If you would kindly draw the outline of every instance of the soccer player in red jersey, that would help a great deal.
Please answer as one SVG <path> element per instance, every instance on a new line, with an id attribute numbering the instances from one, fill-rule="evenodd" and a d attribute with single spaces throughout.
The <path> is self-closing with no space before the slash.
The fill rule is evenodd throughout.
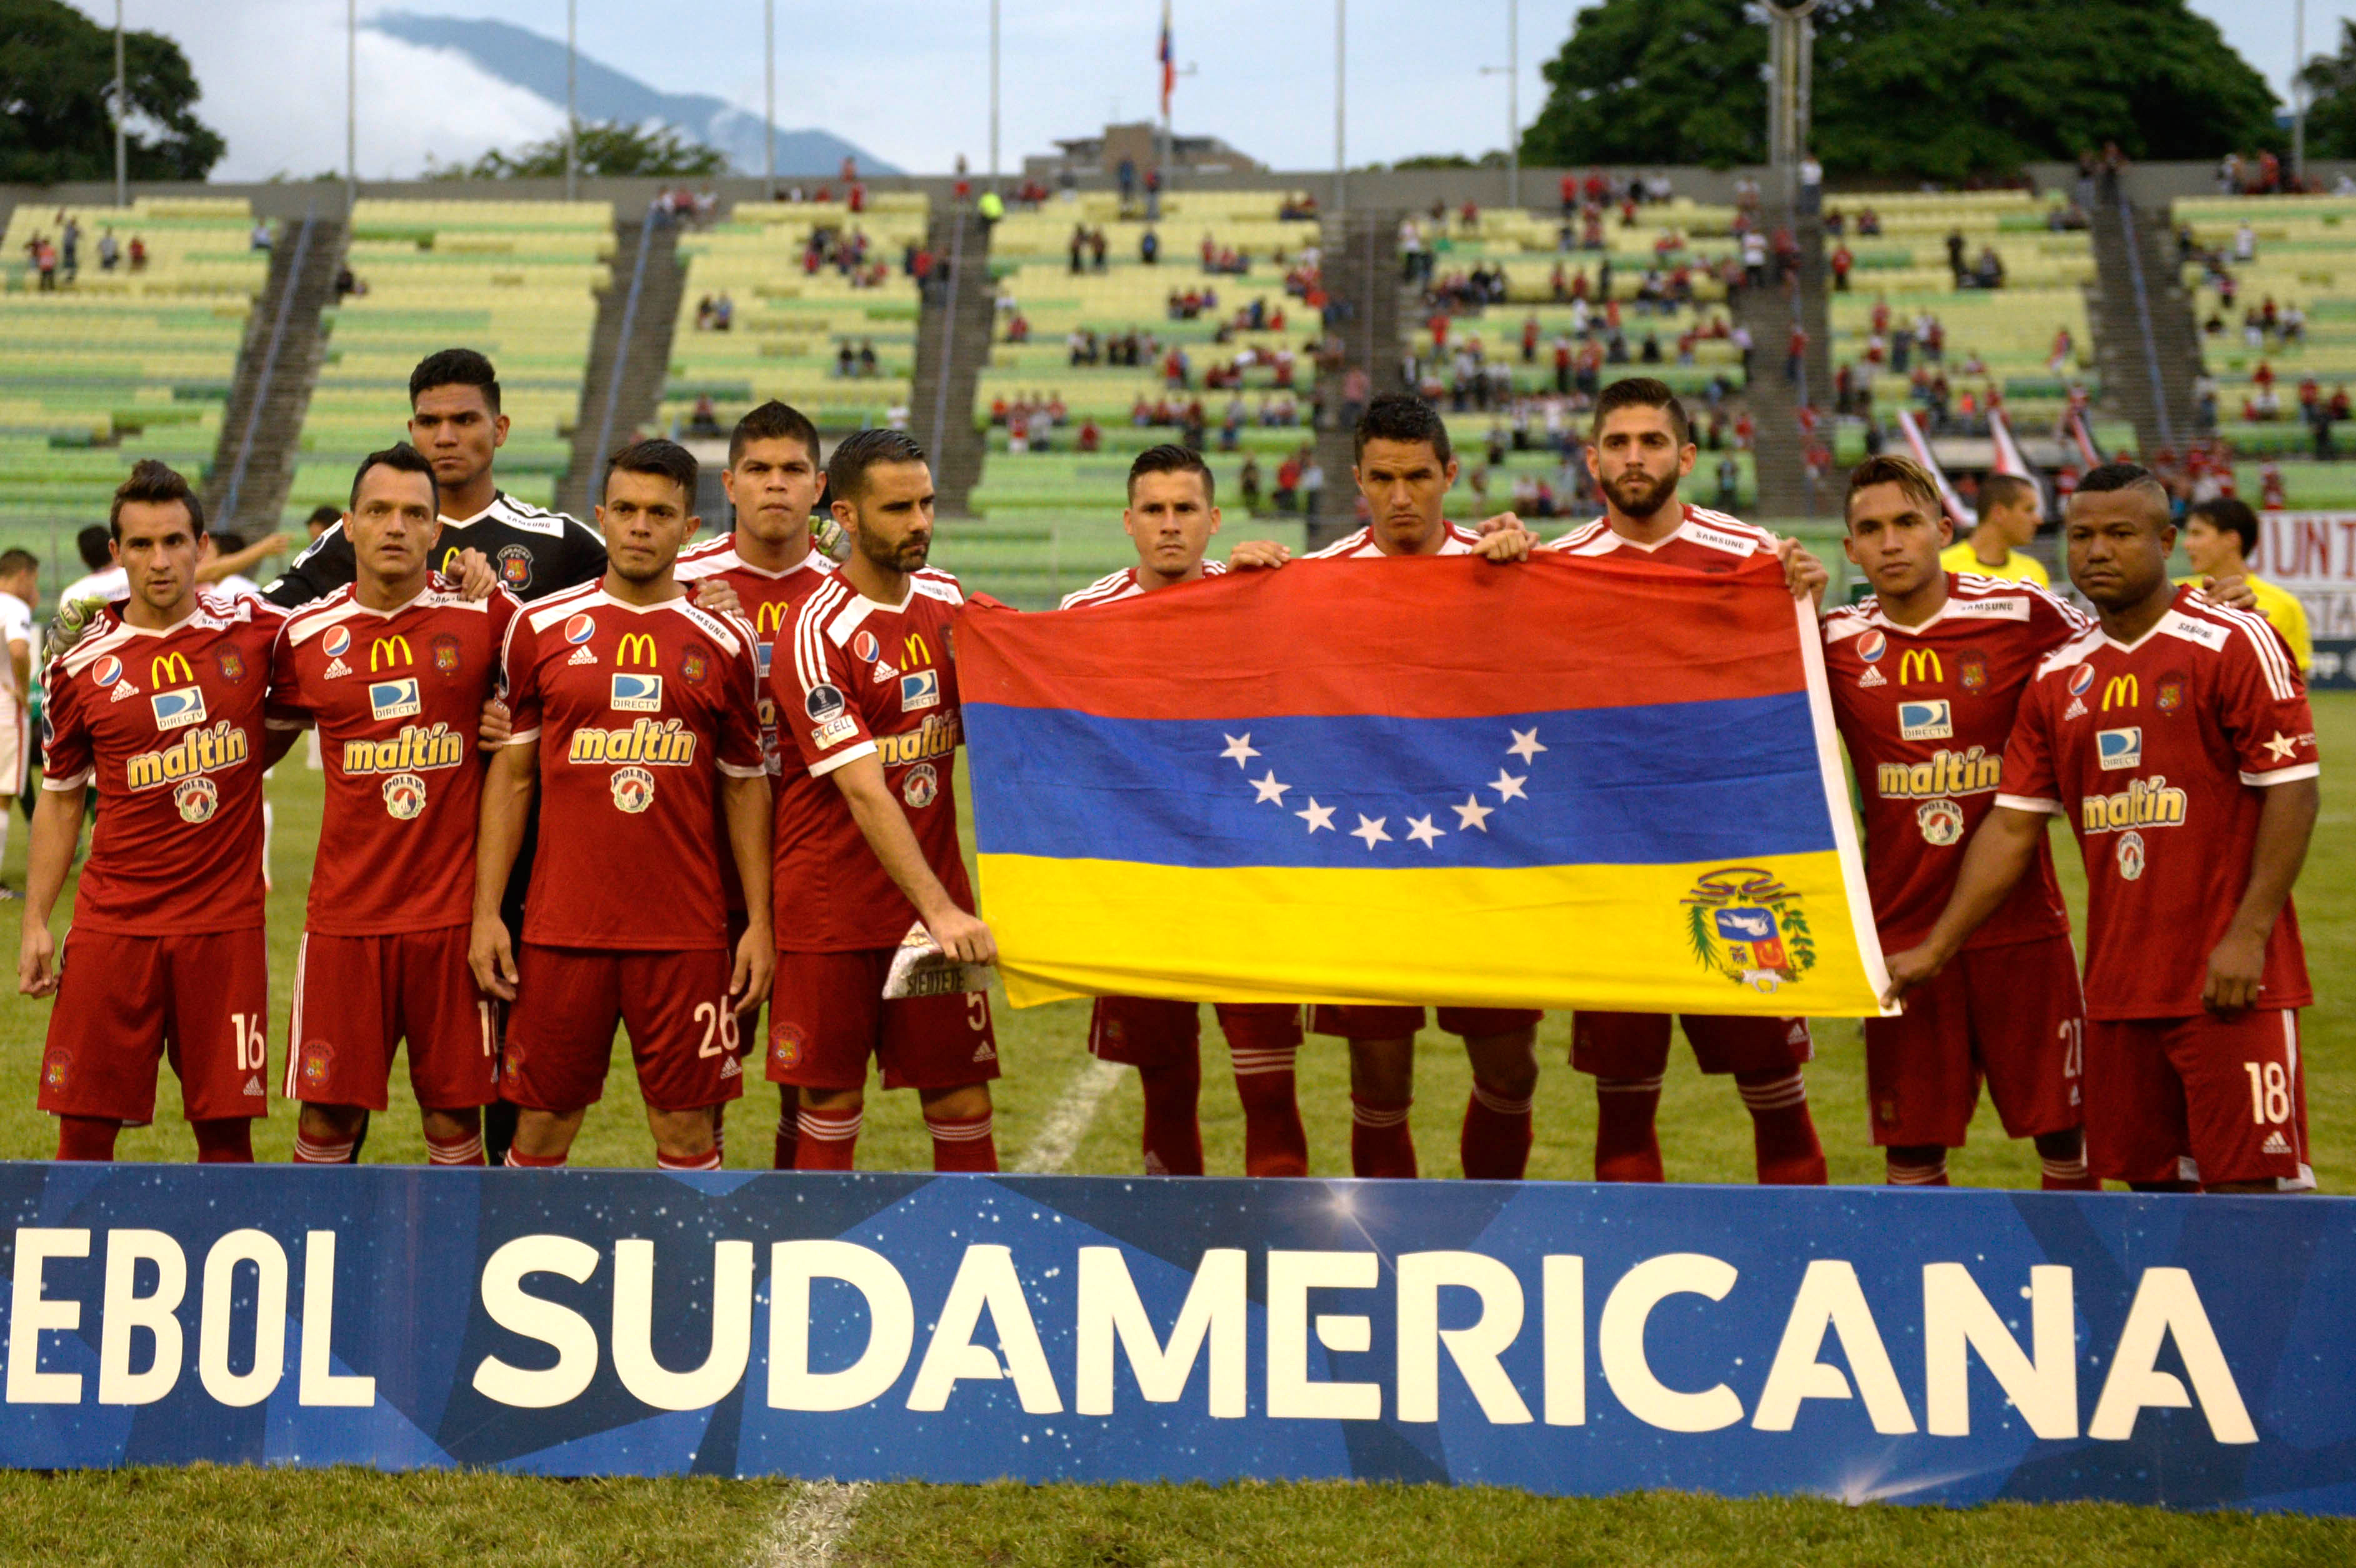
<path id="1" fill-rule="evenodd" d="M 1827 615 L 1823 624 L 1831 698 L 1864 805 L 1867 879 L 1884 951 L 1911 947 L 1927 934 L 1954 886 L 1967 838 L 1994 805 L 2016 710 L 2039 661 L 2091 628 L 2089 618 L 2030 582 L 1946 572 L 1939 554 L 1952 534 L 1933 478 L 1910 458 L 1872 456 L 1850 476 L 1845 550 L 1873 588 L 1875 596 Z M 1984 1079 L 2008 1136 L 2034 1138 L 2046 1189 L 2094 1189 L 2083 1157 L 2080 1079 L 2084 1014 L 2070 928 L 2044 835 L 2039 835 L 2030 869 L 1941 977 L 1912 993 L 1901 1016 L 1865 1020 L 1869 1118 L 1891 1185 L 1947 1185 L 1947 1151 L 1963 1146 Z"/>
<path id="2" fill-rule="evenodd" d="M 1204 1167 L 1198 1112 L 1201 1080 L 1199 1006 L 1192 1002 L 1108 995 L 1094 1001 L 1088 1047 L 1099 1059 L 1137 1067 L 1143 1090 L 1143 1164 L 1148 1174 L 1202 1175 Z M 1065 597 L 1063 609 L 1110 604 L 1225 573 L 1226 567 L 1204 558 L 1210 538 L 1220 527 L 1212 474 L 1199 453 L 1167 443 L 1146 449 L 1131 464 L 1123 524 L 1137 548 L 1140 561 Z M 1300 1007 L 1290 1004 L 1217 1003 L 1213 1007 L 1228 1042 L 1245 1120 L 1246 1175 L 1256 1176 L 1302 1176 L 1307 1168 L 1306 1142 L 1295 1092 L 1295 1057 L 1301 1039 Z"/>
<path id="3" fill-rule="evenodd" d="M 533 605 L 509 621 L 504 660 L 515 727 L 484 784 L 470 959 L 477 983 L 493 996 L 513 1000 L 501 1079 L 504 1096 L 521 1109 L 509 1165 L 562 1165 L 587 1107 L 601 1096 L 616 1021 L 626 1023 L 659 1165 L 676 1169 L 718 1169 L 712 1107 L 741 1093 L 742 1071 L 733 1041 L 737 1012 L 761 1001 L 770 979 L 768 785 L 760 753 L 757 665 L 751 626 L 694 607 L 672 572 L 680 547 L 694 530 L 695 459 L 680 446 L 656 439 L 630 445 L 609 460 L 597 514 L 609 558 L 602 581 Z M 512 952 L 499 906 L 533 794 L 542 796 L 541 854 L 527 903 L 520 958 Z M 731 961 L 721 864 L 732 854 L 754 913 Z"/>
<path id="4" fill-rule="evenodd" d="M 964 596 L 952 575 L 926 566 L 933 533 L 935 491 L 924 450 L 903 432 L 869 428 L 841 442 L 828 464 L 830 508 L 853 545 L 841 570 L 807 600 L 795 622 L 790 653 L 772 670 L 782 746 L 789 731 L 794 751 L 776 800 L 776 975 L 766 1076 L 798 1091 L 798 1169 L 851 1169 L 870 1057 L 880 1060 L 885 1087 L 917 1090 L 938 1171 L 996 1170 L 990 1082 L 1001 1074 L 986 993 L 884 999 L 882 994 L 895 951 L 918 920 L 950 959 L 985 964 L 996 957 L 993 936 L 977 915 L 958 838 L 953 768 L 962 726 L 951 624 Z"/>
<path id="5" fill-rule="evenodd" d="M 782 772 L 775 703 L 769 686 L 776 639 L 789 632 L 801 604 L 832 575 L 832 565 L 814 546 L 809 522 L 825 484 L 817 430 L 801 412 L 773 399 L 747 413 L 732 432 L 729 464 L 722 478 L 734 515 L 731 532 L 682 552 L 676 567 L 676 577 L 702 590 L 716 582 L 733 588 L 744 617 L 754 623 L 761 682 L 759 711 L 765 766 L 774 777 Z M 774 1168 L 790 1169 L 794 1161 L 797 1113 L 782 1110 L 774 1145 Z M 732 945 L 746 929 L 745 897 L 741 886 L 724 862 Z M 758 1046 L 760 1014 L 757 1004 L 738 1016 L 740 1055 Z"/>
<path id="6" fill-rule="evenodd" d="M 43 790 L 33 822 L 19 963 L 20 990 L 58 998 L 48 1033 L 37 1104 L 60 1117 L 59 1159 L 111 1159 L 119 1126 L 153 1120 L 157 1058 L 169 1056 L 203 1162 L 251 1162 L 251 1120 L 266 1114 L 267 953 L 261 860 L 262 773 L 292 739 L 264 728 L 271 650 L 284 612 L 253 598 L 220 599 L 194 591 L 204 514 L 185 478 L 154 460 L 140 462 L 115 493 L 110 517 L 113 558 L 128 574 L 129 596 L 95 613 L 86 635 L 48 670 Z M 102 804 L 79 886 L 71 930 L 60 956 L 48 924 L 73 858 L 91 788 Z"/>
<path id="7" fill-rule="evenodd" d="M 1459 472 L 1444 424 L 1429 403 L 1410 395 L 1388 394 L 1372 400 L 1356 426 L 1355 478 L 1374 521 L 1311 557 L 1320 559 L 1474 554 L 1503 563 L 1526 558 L 1533 541 L 1510 513 L 1487 521 L 1485 533 L 1448 522 L 1441 509 Z M 1437 1026 L 1462 1039 L 1474 1077 L 1459 1138 L 1464 1176 L 1477 1179 L 1518 1179 L 1525 1174 L 1532 1136 L 1532 1101 L 1537 1072 L 1534 1048 L 1539 1009 L 1440 1006 Z M 1356 1176 L 1415 1177 L 1418 1163 L 1408 1124 L 1413 1095 L 1414 1036 L 1426 1022 L 1425 1008 L 1409 1005 L 1319 1005 L 1312 1011 L 1314 1031 L 1348 1039 L 1352 1067 L 1352 1168 Z M 1229 560 L 1234 568 L 1281 565 L 1290 553 L 1280 546 L 1255 542 L 1238 547 Z"/>
<path id="8" fill-rule="evenodd" d="M 1772 553 L 1782 559 L 1796 596 L 1820 596 L 1827 576 L 1821 564 L 1797 544 L 1726 515 L 1683 503 L 1676 489 L 1697 456 L 1686 413 L 1667 385 L 1650 378 L 1628 378 L 1605 387 L 1595 406 L 1586 462 L 1607 504 L 1605 515 L 1542 547 L 1578 559 L 1610 558 L 1706 573 L 1731 572 L 1753 553 Z M 1824 1155 L 1808 1110 L 1803 1067 L 1812 1058 L 1812 1038 L 1803 1019 L 1687 1015 L 1680 1020 L 1702 1072 L 1731 1075 L 1752 1119 L 1757 1172 L 1762 1184 L 1820 1185 L 1826 1179 Z M 1571 1065 L 1596 1079 L 1598 1099 L 1597 1180 L 1649 1181 L 1664 1179 L 1655 1121 L 1671 1037 L 1668 1015 L 1580 1010 L 1574 1015 Z"/>
<path id="9" fill-rule="evenodd" d="M 2304 687 L 2286 643 L 2259 614 L 2211 605 L 2166 575 L 2175 538 L 2166 490 L 2141 467 L 2114 463 L 2089 472 L 2070 501 L 2064 530 L 2072 580 L 2097 608 L 2101 623 L 2044 659 L 2031 681 L 2008 744 L 1997 801 L 1971 840 L 1954 892 L 1925 940 L 1889 961 L 1894 997 L 1933 983 L 2031 866 L 2050 815 L 2066 815 L 2078 837 L 2088 882 L 2087 1032 L 2083 1074 L 2088 1157 L 2093 1174 L 2143 1188 L 2265 1192 L 2311 1188 L 2296 1011 L 2313 1002 L 2291 896 L 2319 806 L 2318 745 Z"/>
<path id="10" fill-rule="evenodd" d="M 347 1163 L 371 1111 L 383 1111 L 393 1053 L 404 1037 L 432 1165 L 482 1165 L 480 1107 L 496 1099 L 498 1072 L 491 1004 L 477 990 L 468 964 L 476 835 L 484 767 L 476 744 L 477 715 L 496 688 L 499 654 L 519 604 L 501 589 L 475 601 L 427 568 L 438 522 L 434 467 L 405 444 L 363 458 L 341 525 L 355 549 L 355 580 L 294 614 L 279 634 L 273 657 L 269 721 L 273 728 L 319 727 L 326 776 L 325 808 L 298 966 L 283 1093 L 304 1102 L 294 1153 L 297 1163 Z"/>

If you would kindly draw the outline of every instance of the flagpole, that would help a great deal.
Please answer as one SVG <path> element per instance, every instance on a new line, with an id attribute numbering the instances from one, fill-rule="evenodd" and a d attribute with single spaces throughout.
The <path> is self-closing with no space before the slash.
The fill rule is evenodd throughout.
<path id="1" fill-rule="evenodd" d="M 1334 209 L 1337 213 L 1344 209 L 1346 198 L 1345 125 L 1345 71 L 1346 0 L 1336 0 L 1336 18 Z"/>
<path id="2" fill-rule="evenodd" d="M 765 174 L 767 200 L 776 202 L 777 195 L 775 135 L 776 108 L 775 0 L 765 0 Z"/>
<path id="3" fill-rule="evenodd" d="M 576 38 L 577 0 L 567 0 L 566 80 L 567 124 L 565 136 L 565 189 L 567 202 L 576 199 L 578 166 L 577 145 L 577 47 Z"/>
<path id="4" fill-rule="evenodd" d="M 1170 182 L 1173 144 L 1172 115 L 1173 81 L 1174 70 L 1174 45 L 1172 30 L 1172 0 L 1162 0 L 1160 48 L 1161 148 L 1158 162 L 1158 179 L 1162 188 L 1167 188 Z"/>
<path id="5" fill-rule="evenodd" d="M 991 0 L 990 16 L 990 68 L 991 77 L 989 170 L 991 190 L 998 189 L 1000 175 L 1001 71 L 1001 23 L 1000 0 Z"/>
<path id="6" fill-rule="evenodd" d="M 116 0 L 114 37 L 115 89 L 114 99 L 114 138 L 116 203 L 118 209 L 127 207 L 127 109 L 124 29 L 123 0 Z"/>
<path id="7" fill-rule="evenodd" d="M 347 114 L 347 214 L 348 218 L 357 204 L 357 0 L 348 0 L 347 66 L 348 70 Z"/>

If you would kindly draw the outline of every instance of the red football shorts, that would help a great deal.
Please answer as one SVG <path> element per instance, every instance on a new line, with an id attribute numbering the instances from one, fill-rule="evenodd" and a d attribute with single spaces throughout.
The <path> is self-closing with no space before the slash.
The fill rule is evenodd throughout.
<path id="1" fill-rule="evenodd" d="M 477 1107 L 498 1099 L 498 1065 L 491 1003 L 477 990 L 467 961 L 470 926 L 463 925 L 377 937 L 346 937 L 305 932 L 300 947 L 283 1095 L 301 1101 L 384 1111 L 395 1048 L 406 1038 L 411 1086 L 421 1106 L 439 1110 Z"/>
<path id="2" fill-rule="evenodd" d="M 2196 1180 L 2210 1184 L 2273 1180 L 2287 1191 L 2314 1186 L 2307 1151 L 2307 1116 L 2296 1011 L 2252 1010 L 2227 1020 L 2206 1015 L 2179 1019 L 2088 1022 L 2085 1058 L 2085 1122 L 2089 1167 L 2095 1176 L 2128 1182 Z"/>
<path id="3" fill-rule="evenodd" d="M 774 1082 L 831 1091 L 863 1088 L 871 1056 L 880 1064 L 885 1089 L 948 1090 L 997 1079 L 1001 1075 L 988 994 L 974 993 L 885 1000 L 881 995 L 896 948 L 845 951 L 778 953 L 770 1008 L 771 1024 L 766 1077 Z"/>
<path id="4" fill-rule="evenodd" d="M 1797 1069 L 1813 1058 L 1812 1038 L 1804 1019 L 1735 1015 L 1682 1015 L 1678 1018 L 1702 1073 L 1727 1074 Z M 1669 1015 L 1582 1011 L 1575 1012 L 1569 1063 L 1577 1070 L 1601 1078 L 1643 1079 L 1659 1076 L 1666 1069 L 1671 1036 Z"/>
<path id="5" fill-rule="evenodd" d="M 503 1098 L 521 1107 L 557 1112 L 577 1110 L 601 1099 L 616 1024 L 626 1025 L 643 1100 L 653 1110 L 674 1112 L 707 1107 L 742 1095 L 742 1069 L 734 1048 L 735 1015 L 728 1007 L 731 955 L 719 949 L 681 951 L 612 951 L 553 948 L 525 943 L 519 960 L 518 996 L 510 1008 L 500 1087 Z"/>
<path id="6" fill-rule="evenodd" d="M 1312 1009 L 1311 1032 L 1353 1039 L 1383 1039 L 1412 1036 L 1426 1025 L 1426 1009 L 1413 1005 L 1318 1004 Z M 1443 1006 L 1436 1008 L 1437 1026 L 1440 1031 L 1468 1038 L 1486 1037 L 1537 1026 L 1543 1012 L 1534 1009 Z"/>
<path id="7" fill-rule="evenodd" d="M 1195 1003 L 1121 996 L 1097 997 L 1090 1021 L 1089 1050 L 1108 1062 L 1150 1069 L 1180 1065 L 1199 1058 L 1200 1009 Z M 1231 1047 L 1244 1049 L 1296 1047 L 1301 1043 L 1301 1009 L 1296 1004 L 1216 1003 L 1213 1008 Z"/>
<path id="8" fill-rule="evenodd" d="M 1984 1079 L 2008 1137 L 2019 1138 L 2074 1129 L 2082 1123 L 2080 1047 L 2085 1025 L 2075 954 L 2067 935 L 1959 953 L 1933 982 L 1908 992 L 1901 1017 L 1865 1019 L 1867 1074 L 1873 1141 L 1878 1146 L 1963 1146 Z"/>
<path id="9" fill-rule="evenodd" d="M 181 1082 L 187 1119 L 199 1121 L 266 1116 L 267 942 L 262 927 L 239 931 L 155 937 L 70 929 L 60 955 L 60 983 L 50 1018 L 37 1104 L 43 1112 L 144 1124 L 154 1120 L 158 1058 L 167 1058 Z"/>

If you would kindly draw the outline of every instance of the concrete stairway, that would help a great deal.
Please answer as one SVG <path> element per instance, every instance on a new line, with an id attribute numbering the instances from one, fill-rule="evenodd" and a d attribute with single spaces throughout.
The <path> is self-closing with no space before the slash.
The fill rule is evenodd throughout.
<path id="1" fill-rule="evenodd" d="M 611 452 L 648 429 L 659 410 L 660 395 L 669 374 L 672 340 L 684 284 L 684 268 L 677 251 L 678 229 L 649 212 L 642 220 L 616 225 L 616 246 L 607 286 L 602 291 L 567 470 L 556 489 L 557 509 L 585 520 L 592 516 L 593 489 Z"/>
<path id="2" fill-rule="evenodd" d="M 323 309 L 333 301 L 335 280 L 343 262 L 348 234 L 344 219 L 311 216 L 281 223 L 264 286 L 251 313 L 216 450 L 203 487 L 203 498 L 211 525 L 257 537 L 278 529 L 290 489 L 303 425 L 324 353 Z"/>
<path id="3" fill-rule="evenodd" d="M 988 443 L 975 418 L 979 372 L 989 363 L 995 320 L 995 290 L 990 265 L 988 228 L 970 209 L 936 209 L 926 241 L 932 254 L 948 262 L 948 279 L 940 279 L 938 260 L 920 311 L 912 391 L 911 432 L 930 457 L 939 516 L 965 516 L 970 492 L 980 478 Z"/>
<path id="4" fill-rule="evenodd" d="M 1343 405 L 1344 381 L 1353 369 L 1365 371 L 1370 397 L 1399 391 L 1403 316 L 1408 292 L 1402 285 L 1397 240 L 1400 214 L 1384 209 L 1351 209 L 1328 222 L 1322 242 L 1323 279 L 1329 298 L 1344 308 L 1329 330 L 1342 355 L 1342 367 L 1320 371 L 1316 456 L 1323 476 L 1319 513 L 1307 521 L 1307 547 L 1320 548 L 1355 528 L 1358 495 L 1351 478 L 1355 459 L 1353 429 Z"/>
<path id="5" fill-rule="evenodd" d="M 2134 208 L 2121 194 L 2106 193 L 2094 202 L 2090 216 L 2098 281 L 2087 290 L 2087 305 L 2106 408 L 2133 425 L 2139 448 L 2147 455 L 2162 447 L 2180 448 L 2199 433 L 2194 382 L 2201 372 L 2201 347 L 2192 302 L 2180 285 L 2175 246 L 2164 210 Z"/>
<path id="6" fill-rule="evenodd" d="M 1803 262 L 1796 285 L 1790 291 L 1772 282 L 1739 291 L 1734 303 L 1735 320 L 1748 330 L 1753 342 L 1752 367 L 1744 398 L 1753 423 L 1757 498 L 1749 510 L 1759 519 L 1794 519 L 1824 510 L 1826 503 L 1811 495 L 1798 417 L 1804 392 L 1821 408 L 1829 402 L 1826 303 L 1821 224 L 1811 221 L 1814 243 L 1801 229 L 1794 230 L 1803 247 Z M 1786 376 L 1789 342 L 1795 317 L 1809 336 L 1802 386 Z M 1696 479 L 1708 483 L 1697 466 Z"/>

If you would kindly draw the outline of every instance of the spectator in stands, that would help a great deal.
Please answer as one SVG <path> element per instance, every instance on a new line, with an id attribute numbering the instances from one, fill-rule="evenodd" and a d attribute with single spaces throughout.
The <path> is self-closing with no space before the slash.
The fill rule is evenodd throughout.
<path id="1" fill-rule="evenodd" d="M 1301 509 L 1305 515 L 1313 517 L 1318 514 L 1324 480 L 1323 469 L 1314 455 L 1313 448 L 1304 448 L 1310 455 L 1301 475 Z"/>
<path id="2" fill-rule="evenodd" d="M 142 237 L 134 233 L 129 243 L 128 255 L 129 270 L 134 273 L 140 273 L 145 270 L 148 261 L 148 252 Z"/>
<path id="3" fill-rule="evenodd" d="M 268 252 L 272 247 L 272 235 L 266 220 L 258 218 L 250 236 L 250 249 L 256 252 Z"/>
<path id="4" fill-rule="evenodd" d="M 858 356 L 859 375 L 863 378 L 874 378 L 879 372 L 879 361 L 872 338 L 862 338 Z"/>
<path id="5" fill-rule="evenodd" d="M 37 276 L 37 288 L 45 292 L 52 292 L 56 288 L 58 266 L 58 253 L 53 244 L 44 236 L 37 234 L 28 244 Z"/>
<path id="6" fill-rule="evenodd" d="M 121 258 L 121 248 L 110 225 L 102 229 L 98 249 L 101 269 L 102 273 L 111 273 L 114 271 Z"/>
<path id="7" fill-rule="evenodd" d="M 1144 264 L 1151 265 L 1157 264 L 1160 252 L 1160 242 L 1156 231 L 1149 227 L 1143 233 L 1140 242 L 1140 258 Z"/>
<path id="8" fill-rule="evenodd" d="M 855 374 L 855 353 L 848 338 L 840 343 L 836 359 L 836 373 L 840 378 L 850 379 Z"/>
<path id="9" fill-rule="evenodd" d="M 723 289 L 713 301 L 712 330 L 725 332 L 731 329 L 734 307 L 730 295 Z"/>
<path id="10" fill-rule="evenodd" d="M 81 231 L 78 219 L 69 213 L 65 219 L 60 233 L 61 270 L 66 280 L 70 283 L 78 279 L 80 242 Z"/>
<path id="11" fill-rule="evenodd" d="M 1101 431 L 1092 415 L 1085 418 L 1077 433 L 1076 441 L 1077 450 L 1084 454 L 1094 454 L 1099 450 L 1102 438 Z"/>
<path id="12" fill-rule="evenodd" d="M 323 504 L 314 508 L 305 519 L 305 526 L 308 540 L 315 542 L 329 529 L 335 527 L 341 520 L 341 510 L 331 504 Z"/>
<path id="13" fill-rule="evenodd" d="M 1255 456 L 1247 453 L 1238 470 L 1237 486 L 1242 507 L 1247 513 L 1258 511 L 1261 498 L 1261 473 Z"/>
<path id="14" fill-rule="evenodd" d="M 692 409 L 687 429 L 691 437 L 704 438 L 716 438 L 723 434 L 718 420 L 715 403 L 708 392 L 698 396 Z"/>

